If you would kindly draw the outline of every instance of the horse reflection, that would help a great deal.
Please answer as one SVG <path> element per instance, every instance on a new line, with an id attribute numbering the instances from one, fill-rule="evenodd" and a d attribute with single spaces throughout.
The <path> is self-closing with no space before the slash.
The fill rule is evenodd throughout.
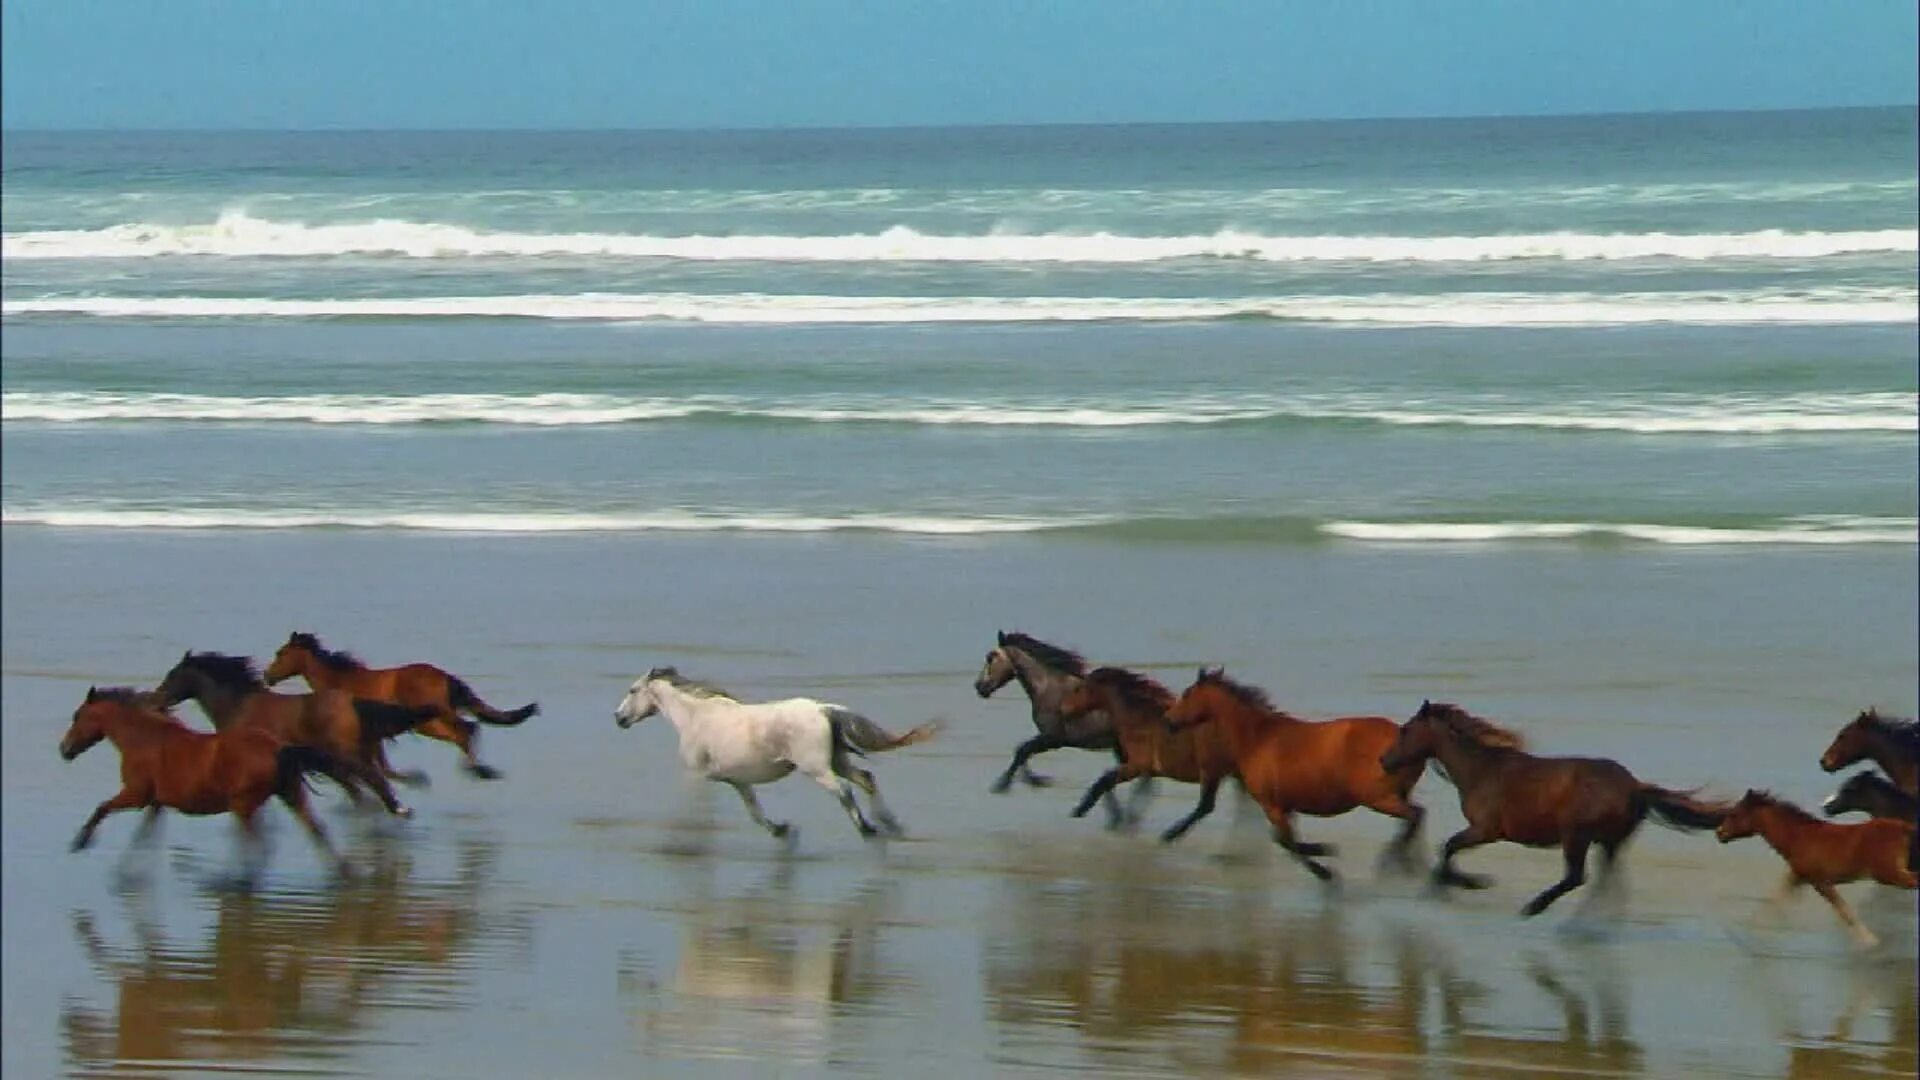
<path id="1" fill-rule="evenodd" d="M 825 1061 L 834 1019 L 846 1009 L 885 1001 L 904 981 L 888 971 L 883 954 L 883 928 L 894 906 L 895 885 L 883 880 L 864 882 L 843 899 L 822 905 L 795 896 L 793 863 L 782 861 L 764 883 L 742 896 L 717 896 L 709 867 L 685 904 L 678 954 L 662 987 L 668 994 L 639 1003 L 633 1016 L 639 1033 L 650 1044 L 668 1045 L 691 1056 L 793 1061 Z M 628 989 L 648 982 L 645 959 L 630 956 L 622 962 L 621 983 Z"/>
<path id="2" fill-rule="evenodd" d="M 383 851 L 361 886 L 336 892 L 216 895 L 213 926 L 202 942 L 173 943 L 150 918 L 132 911 L 133 943 L 111 944 L 91 911 L 74 912 L 75 933 L 94 970 L 115 989 L 110 1011 L 76 999 L 62 1007 L 67 1059 L 76 1072 L 122 1063 L 229 1063 L 336 1061 L 356 1051 L 356 1040 L 386 1003 L 405 1001 L 410 1007 L 447 1008 L 459 1006 L 458 988 L 477 945 L 498 934 L 525 933 L 525 919 L 501 918 L 484 911 L 483 898 L 497 852 L 491 844 L 464 845 L 454 879 L 443 884 L 413 880 L 407 858 L 391 847 Z"/>
<path id="3" fill-rule="evenodd" d="M 1499 1063 L 1522 1069 L 1547 1065 L 1630 1073 L 1639 1072 L 1643 1050 L 1631 1036 L 1624 986 L 1609 968 L 1578 957 L 1576 978 L 1536 960 L 1526 982 L 1501 994 L 1543 997 L 1558 1006 L 1564 1021 L 1552 1031 L 1506 1032 L 1487 1015 L 1503 1003 L 1454 956 L 1455 947 L 1428 926 L 1402 925 L 1391 917 L 1273 897 L 1264 878 L 1202 888 L 1172 871 L 1111 868 L 1055 851 L 1032 856 L 1032 871 L 1008 874 L 982 959 L 991 1016 L 1005 1040 L 1033 1048 L 1068 1031 L 1085 1059 L 1071 1064 L 1119 1072 L 1161 1068 L 1199 1074 L 1264 1075 L 1320 1066 L 1365 1074 L 1422 1072 L 1436 1059 Z"/>

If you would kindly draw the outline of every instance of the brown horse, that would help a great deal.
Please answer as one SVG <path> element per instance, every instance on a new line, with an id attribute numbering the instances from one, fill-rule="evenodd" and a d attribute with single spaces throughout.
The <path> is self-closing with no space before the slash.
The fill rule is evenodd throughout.
<path id="1" fill-rule="evenodd" d="M 539 713 L 537 702 L 509 711 L 501 711 L 484 702 L 463 680 L 431 664 L 415 663 L 393 668 L 370 668 L 350 653 L 325 649 L 314 634 L 295 631 L 276 653 L 263 678 L 269 686 L 295 676 L 302 676 L 314 690 L 341 689 L 357 697 L 435 710 L 435 718 L 420 726 L 417 733 L 452 743 L 462 752 L 466 769 L 480 779 L 498 779 L 501 773 L 477 760 L 473 745 L 479 731 L 475 723 L 459 718 L 462 710 L 492 725 L 515 726 Z M 394 774 L 390 775 L 424 782 L 420 774 Z"/>
<path id="2" fill-rule="evenodd" d="M 1810 885 L 1830 904 L 1863 948 L 1878 943 L 1874 935 L 1862 924 L 1833 886 L 1869 877 L 1879 883 L 1907 889 L 1920 888 L 1920 877 L 1907 865 L 1915 825 L 1885 818 L 1856 824 L 1823 822 L 1796 806 L 1765 791 L 1749 790 L 1720 822 L 1715 835 L 1723 843 L 1759 834 L 1788 863 L 1789 873 L 1768 909 L 1774 908 L 1801 885 Z"/>
<path id="3" fill-rule="evenodd" d="M 400 804 L 378 763 L 381 741 L 408 732 L 438 714 L 430 710 L 409 708 L 355 697 L 335 689 L 299 695 L 275 693 L 265 686 L 248 658 L 189 651 L 167 674 L 153 694 L 159 707 L 170 708 L 188 699 L 196 700 L 216 729 L 244 726 L 264 726 L 286 743 L 323 749 L 348 762 L 360 781 L 370 788 L 390 813 L 410 817 L 412 810 Z"/>
<path id="4" fill-rule="evenodd" d="M 103 739 L 110 740 L 121 755 L 121 790 L 98 806 L 73 839 L 70 851 L 86 849 L 103 818 L 118 810 L 145 809 L 136 844 L 150 834 L 162 808 L 193 815 L 233 813 L 253 848 L 260 839 L 255 815 L 267 799 L 278 796 L 298 818 L 344 879 L 350 869 L 332 846 L 324 828 L 307 805 L 305 779 L 311 773 L 325 776 L 355 792 L 356 772 L 351 763 L 318 747 L 291 745 L 268 728 L 253 726 L 212 733 L 194 732 L 150 704 L 151 697 L 128 688 L 90 689 L 58 746 L 63 759 L 70 761 Z"/>
<path id="5" fill-rule="evenodd" d="M 1094 782 L 1072 813 L 1080 818 L 1116 786 L 1141 777 L 1156 776 L 1201 785 L 1200 801 L 1193 811 L 1161 834 L 1164 842 L 1176 840 L 1214 809 L 1220 783 L 1235 775 L 1235 761 L 1222 724 L 1172 730 L 1166 722 L 1166 712 L 1175 699 L 1167 687 L 1148 677 L 1118 667 L 1100 667 L 1087 674 L 1058 704 L 1058 715 L 1068 722 L 1097 711 L 1110 717 L 1122 761 Z"/>
<path id="6" fill-rule="evenodd" d="M 1864 759 L 1873 760 L 1907 795 L 1920 796 L 1920 725 L 1913 721 L 1883 717 L 1873 708 L 1862 712 L 1840 730 L 1820 759 L 1821 768 L 1832 773 Z"/>
<path id="7" fill-rule="evenodd" d="M 1401 867 L 1411 866 L 1411 849 L 1426 812 L 1407 798 L 1425 768 L 1419 761 L 1396 768 L 1383 767 L 1380 754 L 1392 743 L 1399 726 L 1385 717 L 1349 717 L 1317 722 L 1302 720 L 1273 707 L 1263 691 L 1229 680 L 1220 669 L 1202 669 L 1197 679 L 1167 711 L 1166 722 L 1176 730 L 1213 722 L 1221 728 L 1243 787 L 1263 809 L 1273 827 L 1275 840 L 1324 882 L 1335 875 L 1315 858 L 1334 854 L 1332 845 L 1302 842 L 1295 837 L 1292 815 L 1335 816 L 1363 806 L 1405 822 L 1383 857 Z"/>
<path id="8" fill-rule="evenodd" d="M 1383 767 L 1393 770 L 1435 759 L 1456 787 L 1468 826 L 1445 841 L 1434 875 L 1436 885 L 1487 888 L 1488 879 L 1456 870 L 1451 862 L 1459 851 L 1502 840 L 1530 847 L 1562 847 L 1567 868 L 1563 879 L 1531 900 L 1521 912 L 1529 918 L 1584 882 L 1588 850 L 1597 843 L 1603 852 L 1603 873 L 1611 873 L 1618 854 L 1648 814 L 1673 827 L 1692 830 L 1714 828 L 1725 809 L 1680 792 L 1641 782 L 1615 760 L 1597 758 L 1539 757 L 1526 753 L 1522 737 L 1451 704 L 1424 702 L 1380 760 Z"/>

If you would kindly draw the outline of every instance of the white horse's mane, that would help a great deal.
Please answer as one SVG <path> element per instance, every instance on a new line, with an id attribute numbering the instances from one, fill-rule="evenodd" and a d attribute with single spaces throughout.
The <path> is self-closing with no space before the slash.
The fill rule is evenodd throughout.
<path id="1" fill-rule="evenodd" d="M 722 700 L 739 704 L 743 703 L 738 696 L 714 684 L 689 678 L 680 674 L 674 667 L 654 668 L 648 675 L 648 680 L 658 679 L 665 682 L 684 693 L 697 698 Z"/>

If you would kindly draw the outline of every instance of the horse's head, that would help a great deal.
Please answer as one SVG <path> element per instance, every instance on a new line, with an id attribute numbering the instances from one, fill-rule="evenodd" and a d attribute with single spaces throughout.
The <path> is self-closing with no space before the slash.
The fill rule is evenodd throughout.
<path id="1" fill-rule="evenodd" d="M 1223 668 L 1199 668 L 1195 680 L 1165 712 L 1165 722 L 1168 727 L 1176 730 L 1215 720 L 1236 704 L 1235 698 L 1225 681 Z"/>
<path id="2" fill-rule="evenodd" d="M 659 711 L 659 704 L 651 688 L 652 682 L 674 672 L 672 668 L 654 668 L 645 676 L 634 681 L 616 709 L 615 718 L 618 728 L 625 729 L 654 715 Z"/>
<path id="3" fill-rule="evenodd" d="M 312 633 L 294 632 L 276 652 L 271 662 L 263 674 L 263 680 L 270 687 L 286 679 L 305 674 L 319 647 L 318 639 Z"/>
<path id="4" fill-rule="evenodd" d="M 189 699 L 197 697 L 206 684 L 204 675 L 193 662 L 193 656 L 190 649 L 168 672 L 152 692 L 160 707 L 169 708 Z"/>
<path id="5" fill-rule="evenodd" d="M 1744 795 L 1723 817 L 1716 829 L 1715 836 L 1722 844 L 1755 835 L 1759 827 L 1759 819 L 1762 809 L 1774 801 L 1767 792 L 1749 789 Z"/>
<path id="6" fill-rule="evenodd" d="M 1380 763 L 1383 770 L 1393 772 L 1409 765 L 1425 761 L 1437 753 L 1442 721 L 1439 709 L 1430 702 L 1423 700 L 1422 706 L 1400 729 L 1395 741 L 1381 756 Z"/>
<path id="7" fill-rule="evenodd" d="M 1822 803 L 1822 812 L 1830 817 L 1852 812 L 1865 812 L 1871 814 L 1875 805 L 1879 804 L 1883 788 L 1891 789 L 1891 785 L 1867 771 L 1862 771 L 1847 778 L 1837 790 Z"/>
<path id="8" fill-rule="evenodd" d="M 1869 709 L 1860 713 L 1851 721 L 1841 728 L 1820 759 L 1821 768 L 1829 773 L 1837 771 L 1861 760 L 1870 754 L 1873 734 L 1880 727 L 1880 718 L 1875 710 Z"/>
<path id="9" fill-rule="evenodd" d="M 973 684 L 976 694 L 984 700 L 1016 677 L 1017 669 L 1005 646 L 1006 634 L 1000 631 L 995 647 L 987 653 L 983 666 Z"/>
<path id="10" fill-rule="evenodd" d="M 59 743 L 59 751 L 63 759 L 70 761 L 96 744 L 106 735 L 106 720 L 113 710 L 119 707 L 119 703 L 114 697 L 103 695 L 91 685 L 83 702 L 73 713 L 69 727 Z"/>

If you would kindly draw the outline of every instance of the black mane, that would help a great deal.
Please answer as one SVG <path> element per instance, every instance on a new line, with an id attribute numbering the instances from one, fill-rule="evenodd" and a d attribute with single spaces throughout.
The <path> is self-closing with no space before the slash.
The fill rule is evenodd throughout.
<path id="1" fill-rule="evenodd" d="M 343 650 L 330 650 L 324 647 L 316 635 L 304 632 L 294 632 L 289 639 L 289 644 L 304 648 L 310 653 L 323 665 L 337 671 L 365 670 L 366 666 L 363 661 L 352 654 Z"/>
<path id="2" fill-rule="evenodd" d="M 1257 687 L 1239 682 L 1227 676 L 1222 667 L 1209 670 L 1202 670 L 1198 681 L 1218 684 L 1244 705 L 1268 713 L 1277 712 L 1265 691 Z"/>
<path id="3" fill-rule="evenodd" d="M 1071 650 L 1045 642 L 1024 633 L 1016 632 L 1002 632 L 999 636 L 999 645 L 1016 647 L 1049 669 L 1083 677 L 1087 672 L 1086 662 L 1081 655 Z"/>
<path id="4" fill-rule="evenodd" d="M 1881 715 L 1876 709 L 1870 708 L 1859 714 L 1855 722 L 1902 742 L 1911 748 L 1916 752 L 1920 752 L 1920 720 L 1904 719 Z"/>
<path id="5" fill-rule="evenodd" d="M 1133 708 L 1163 713 L 1174 703 L 1174 696 L 1167 687 L 1145 675 L 1119 667 L 1099 667 L 1086 676 L 1088 682 L 1109 688 L 1126 704 Z"/>
<path id="6" fill-rule="evenodd" d="M 223 685 L 244 687 L 250 689 L 265 689 L 265 684 L 250 657 L 228 655 L 211 652 L 199 653 L 190 653 L 180 661 L 180 666 L 199 671 Z"/>

